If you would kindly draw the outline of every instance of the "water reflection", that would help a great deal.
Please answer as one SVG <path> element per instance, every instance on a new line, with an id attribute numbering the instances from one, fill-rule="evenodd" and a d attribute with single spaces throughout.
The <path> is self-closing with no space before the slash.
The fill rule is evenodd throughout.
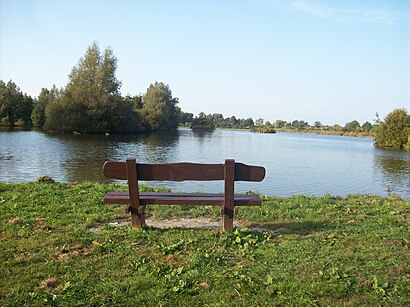
<path id="1" fill-rule="evenodd" d="M 177 158 L 177 153 L 179 148 L 177 144 L 179 137 L 179 131 L 173 131 L 171 132 L 163 132 L 146 134 L 141 136 L 140 140 L 141 144 L 145 145 L 146 147 L 144 151 L 136 153 L 136 156 L 141 160 L 142 157 L 143 162 L 156 163 L 165 163 L 170 162 Z"/>
<path id="2" fill-rule="evenodd" d="M 174 131 L 172 132 L 166 132 L 143 134 L 139 134 L 125 137 L 123 136 L 110 136 L 109 155 L 106 156 L 106 160 L 111 160 L 122 161 L 129 157 L 136 157 L 138 162 L 153 163 L 165 163 L 173 161 L 177 155 L 178 149 L 179 131 Z"/>
<path id="3" fill-rule="evenodd" d="M 397 157 L 385 156 L 377 156 L 376 161 L 379 165 L 383 171 L 384 173 L 389 174 L 395 175 L 408 174 L 409 172 L 410 166 L 409 161 L 407 161 Z"/>
<path id="4" fill-rule="evenodd" d="M 211 138 L 214 132 L 215 131 L 192 131 L 192 134 L 197 138 L 199 142 L 202 142 L 208 138 L 208 139 Z"/>
<path id="5" fill-rule="evenodd" d="M 401 193 L 410 194 L 410 155 L 404 152 L 389 152 L 375 156 L 375 165 L 380 171 L 382 175 L 381 182 L 385 188 L 386 192 L 391 193 Z"/>
<path id="6" fill-rule="evenodd" d="M 68 134 L 64 135 L 56 134 L 43 134 L 46 140 L 46 144 L 52 148 L 50 155 L 48 158 L 49 161 L 58 160 L 61 176 L 64 177 L 64 181 L 77 181 L 86 180 L 99 181 L 103 179 L 101 171 L 95 171 L 97 170 L 101 170 L 102 165 L 109 153 L 109 148 L 110 140 L 106 137 L 90 135 L 72 135 Z M 45 170 L 48 168 L 43 166 Z"/>
<path id="7" fill-rule="evenodd" d="M 177 130 L 178 131 L 163 132 L 153 133 L 141 134 L 140 137 L 140 141 L 145 144 L 151 149 L 164 148 L 172 148 L 178 140 L 179 136 L 179 131 Z"/>

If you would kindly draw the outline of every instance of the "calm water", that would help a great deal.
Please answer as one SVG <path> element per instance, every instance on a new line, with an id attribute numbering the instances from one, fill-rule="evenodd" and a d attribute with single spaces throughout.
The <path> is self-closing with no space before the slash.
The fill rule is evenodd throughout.
<path id="1" fill-rule="evenodd" d="M 197 133 L 183 129 L 176 132 L 145 135 L 123 136 L 113 135 L 107 136 L 50 134 L 33 131 L 22 131 L 0 132 L 0 182 L 15 182 L 32 181 L 42 175 L 48 175 L 58 181 L 104 180 L 101 171 L 102 164 L 106 160 L 124 161 L 127 156 L 135 156 L 139 162 L 161 163 L 186 161 L 210 163 L 221 163 L 227 158 L 232 158 L 239 162 L 264 166 L 268 172 L 263 183 L 237 183 L 236 191 L 256 190 L 267 195 L 287 196 L 295 194 L 322 195 L 326 193 L 344 196 L 357 193 L 386 195 L 394 193 L 410 199 L 410 152 L 387 151 L 374 148 L 371 139 L 291 133 L 260 134 L 243 131 L 232 131 L 220 130 L 208 133 Z M 207 191 L 214 192 L 223 190 L 223 182 L 157 182 L 153 184 L 170 187 L 175 190 L 188 191 Z"/>

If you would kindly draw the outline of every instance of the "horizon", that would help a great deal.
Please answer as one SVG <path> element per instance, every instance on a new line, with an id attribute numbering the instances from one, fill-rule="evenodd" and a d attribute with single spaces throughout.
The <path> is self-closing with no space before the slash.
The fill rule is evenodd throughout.
<path id="1" fill-rule="evenodd" d="M 47 0 L 24 2 L 0 0 L 0 79 L 7 83 L 11 79 L 22 91 L 36 98 L 43 87 L 50 89 L 54 83 L 59 88 L 66 86 L 71 71 L 93 41 L 97 41 L 101 51 L 110 46 L 118 60 L 117 79 L 122 82 L 121 92 L 122 96 L 143 94 L 151 83 L 158 81 L 169 85 L 182 110 L 196 115 L 200 112 L 222 114 L 227 117 L 262 119 L 272 122 L 279 120 L 303 120 L 312 124 L 318 120 L 324 125 L 343 124 L 356 120 L 362 124 L 367 121 L 372 123 L 377 112 L 382 120 L 388 113 L 398 108 L 408 108 L 410 101 L 410 2 L 406 1 L 346 1 L 337 4 L 315 0 L 297 1 L 208 1 L 204 3 L 194 3 L 190 1 L 117 2 L 113 1 L 74 1 L 66 3 Z"/>

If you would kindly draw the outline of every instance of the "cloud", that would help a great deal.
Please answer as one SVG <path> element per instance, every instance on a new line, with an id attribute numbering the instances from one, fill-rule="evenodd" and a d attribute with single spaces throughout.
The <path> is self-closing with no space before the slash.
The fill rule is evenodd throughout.
<path id="1" fill-rule="evenodd" d="M 326 4 L 316 1 L 299 0 L 292 3 L 291 5 L 295 10 L 324 19 L 330 20 L 341 23 L 366 23 L 381 24 L 386 26 L 390 26 L 398 23 L 402 21 L 410 21 L 410 6 L 406 5 L 400 8 L 385 5 L 380 7 L 368 7 L 361 5 L 357 5 L 353 7 L 331 5 L 327 3 Z"/>

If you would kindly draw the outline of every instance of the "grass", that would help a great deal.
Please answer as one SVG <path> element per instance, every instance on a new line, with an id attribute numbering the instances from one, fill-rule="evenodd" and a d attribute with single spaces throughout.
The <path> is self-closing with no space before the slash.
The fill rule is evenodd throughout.
<path id="1" fill-rule="evenodd" d="M 410 300 L 410 201 L 397 198 L 383 198 L 375 196 L 352 196 L 343 198 L 326 195 L 322 197 L 295 196 L 288 198 L 264 197 L 264 206 L 255 208 L 241 208 L 237 217 L 250 227 L 237 229 L 231 234 L 214 230 L 192 229 L 157 229 L 135 230 L 128 226 L 110 227 L 109 222 L 130 219 L 123 212 L 123 206 L 102 205 L 100 200 L 107 191 L 118 190 L 118 186 L 91 183 L 69 184 L 28 183 L 24 184 L 0 184 L 0 306 L 87 305 L 215 306 L 330 305 L 372 305 L 409 306 Z M 159 218 L 210 216 L 218 219 L 218 208 L 206 207 L 191 208 L 175 206 L 160 206 L 147 209 L 148 216 Z M 252 227 L 262 227 L 268 230 L 262 232 L 251 231 Z"/>

